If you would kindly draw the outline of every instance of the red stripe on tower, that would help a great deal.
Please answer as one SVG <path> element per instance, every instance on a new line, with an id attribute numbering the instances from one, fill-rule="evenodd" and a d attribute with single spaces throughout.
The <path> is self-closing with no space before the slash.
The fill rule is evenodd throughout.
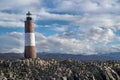
<path id="1" fill-rule="evenodd" d="M 27 15 L 25 23 L 25 45 L 24 58 L 36 58 L 36 53 L 35 40 L 34 26 L 34 25 L 31 15 L 31 13 L 29 12 L 25 15 Z"/>

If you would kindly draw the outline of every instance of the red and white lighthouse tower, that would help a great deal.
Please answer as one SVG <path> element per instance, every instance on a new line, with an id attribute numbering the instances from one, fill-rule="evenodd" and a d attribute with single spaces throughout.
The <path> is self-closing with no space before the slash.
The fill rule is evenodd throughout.
<path id="1" fill-rule="evenodd" d="M 31 16 L 32 15 L 29 11 L 26 15 L 25 28 L 25 45 L 24 58 L 36 58 L 36 53 L 35 40 L 34 26 L 33 20 Z"/>

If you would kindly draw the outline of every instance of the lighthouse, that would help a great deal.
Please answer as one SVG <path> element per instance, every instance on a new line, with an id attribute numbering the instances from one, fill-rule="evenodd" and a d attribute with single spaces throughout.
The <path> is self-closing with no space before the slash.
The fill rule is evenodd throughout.
<path id="1" fill-rule="evenodd" d="M 24 54 L 24 58 L 36 58 L 36 53 L 35 40 L 34 26 L 34 24 L 33 20 L 31 16 L 32 15 L 29 11 L 26 15 L 25 26 L 25 47 Z"/>

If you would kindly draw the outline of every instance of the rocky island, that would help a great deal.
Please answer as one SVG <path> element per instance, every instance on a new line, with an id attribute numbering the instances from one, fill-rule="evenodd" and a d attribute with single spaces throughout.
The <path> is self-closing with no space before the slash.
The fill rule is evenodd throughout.
<path id="1" fill-rule="evenodd" d="M 100 61 L 86 62 L 71 60 L 57 61 L 53 59 L 49 60 L 39 59 L 41 58 L 38 58 L 34 59 L 27 59 L 9 60 L 0 60 L 0 80 L 120 80 L 120 62 L 118 61 Z"/>

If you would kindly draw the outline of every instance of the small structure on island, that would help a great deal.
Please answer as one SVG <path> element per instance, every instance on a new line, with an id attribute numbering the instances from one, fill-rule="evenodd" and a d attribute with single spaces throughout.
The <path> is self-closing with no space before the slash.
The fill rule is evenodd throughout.
<path id="1" fill-rule="evenodd" d="M 35 39 L 34 27 L 34 23 L 33 20 L 31 16 L 32 15 L 29 11 L 26 15 L 25 28 L 25 47 L 24 54 L 24 58 L 36 58 L 37 57 L 36 54 Z"/>

